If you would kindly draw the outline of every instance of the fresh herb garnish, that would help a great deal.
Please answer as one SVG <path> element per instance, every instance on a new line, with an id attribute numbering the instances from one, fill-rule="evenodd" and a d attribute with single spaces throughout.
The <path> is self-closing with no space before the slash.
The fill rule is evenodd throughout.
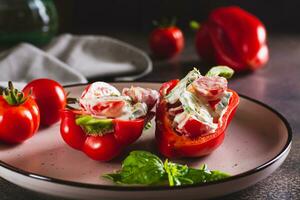
<path id="1" fill-rule="evenodd" d="M 194 80 L 198 79 L 201 75 L 199 71 L 195 68 L 187 74 L 183 79 L 181 79 L 179 83 L 171 90 L 169 94 L 165 96 L 167 102 L 171 104 L 173 104 L 177 102 L 177 101 L 180 97 L 182 93 L 186 90 L 187 86 L 193 82 Z"/>
<path id="2" fill-rule="evenodd" d="M 152 127 L 152 123 L 151 122 L 147 122 L 144 128 L 144 130 L 147 130 L 151 128 Z"/>
<path id="3" fill-rule="evenodd" d="M 77 125 L 81 126 L 88 135 L 103 135 L 109 133 L 113 131 L 113 124 L 112 119 L 103 119 L 95 118 L 91 116 L 87 115 L 79 115 L 78 117 L 77 115 L 76 121 L 75 121 Z"/>
<path id="4" fill-rule="evenodd" d="M 106 174 L 102 177 L 109 179 L 118 184 L 131 184 L 154 185 L 162 185 L 167 184 L 170 186 L 176 186 L 210 182 L 226 178 L 231 176 L 227 174 L 219 171 L 212 171 L 208 170 L 206 165 L 202 165 L 199 169 L 191 168 L 186 165 L 183 165 L 171 162 L 167 160 L 163 163 L 157 156 L 149 152 L 145 151 L 132 151 L 125 159 L 122 164 L 122 169 L 114 173 L 110 174 Z"/>
<path id="5" fill-rule="evenodd" d="M 155 155 L 145 151 L 132 151 L 129 156 L 128 155 L 122 164 L 122 169 L 116 173 L 103 175 L 104 177 L 110 179 L 114 182 L 120 184 L 143 184 L 148 185 L 159 184 L 164 180 L 165 172 L 164 166 L 161 160 Z"/>

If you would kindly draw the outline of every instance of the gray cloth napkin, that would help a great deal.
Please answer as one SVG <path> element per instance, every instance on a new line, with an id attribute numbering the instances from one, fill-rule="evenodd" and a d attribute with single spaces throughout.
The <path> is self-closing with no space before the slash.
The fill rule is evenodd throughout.
<path id="1" fill-rule="evenodd" d="M 81 74 L 64 63 L 55 57 L 41 50 L 30 44 L 22 43 L 11 49 L 3 52 L 0 55 L 0 81 L 5 82 L 9 80 L 16 82 L 23 82 L 25 83 L 37 78 L 49 78 L 57 81 L 64 85 L 72 84 L 77 83 L 86 83 L 87 81 L 85 77 Z"/>
<path id="2" fill-rule="evenodd" d="M 86 78 L 90 78 L 111 76 L 120 77 L 118 80 L 124 80 L 131 81 L 143 76 L 152 70 L 152 63 L 149 57 L 142 51 L 128 44 L 115 39 L 103 36 L 76 36 L 68 34 L 63 34 L 55 39 L 42 50 L 30 44 L 22 43 L 11 49 L 0 54 L 0 85 L 4 86 L 8 80 L 21 83 L 25 83 L 37 78 L 49 78 L 57 81 L 64 85 L 87 82 Z"/>
<path id="3" fill-rule="evenodd" d="M 143 76 L 152 71 L 152 62 L 146 53 L 124 42 L 105 36 L 95 36 L 91 35 L 85 36 L 78 36 L 67 34 L 63 34 L 52 41 L 44 50 L 48 53 L 56 57 L 81 73 L 88 78 L 111 76 L 124 76 L 119 78 L 119 80 L 133 80 Z"/>

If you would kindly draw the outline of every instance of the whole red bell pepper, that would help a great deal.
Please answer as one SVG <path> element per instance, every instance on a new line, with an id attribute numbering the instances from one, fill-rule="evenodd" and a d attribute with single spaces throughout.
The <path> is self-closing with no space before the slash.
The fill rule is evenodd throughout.
<path id="1" fill-rule="evenodd" d="M 221 118 L 222 123 L 218 123 L 218 127 L 214 132 L 210 134 L 206 134 L 200 131 L 202 124 L 197 121 L 192 119 L 188 121 L 185 125 L 187 131 L 191 132 L 197 136 L 195 137 L 190 137 L 187 135 L 178 134 L 172 125 L 172 121 L 169 114 L 168 109 L 169 105 L 165 98 L 170 92 L 180 81 L 176 79 L 177 80 L 172 80 L 163 84 L 160 89 L 160 99 L 157 105 L 156 116 L 156 130 L 155 134 L 158 147 L 159 150 L 164 156 L 172 158 L 187 157 L 196 157 L 203 156 L 209 154 L 219 146 L 222 142 L 224 138 L 226 129 L 231 120 L 232 119 L 239 102 L 239 97 L 237 93 L 233 90 L 227 89 L 227 91 L 232 93 L 231 98 L 230 96 L 228 107 L 226 111 Z M 216 102 L 212 101 L 210 103 L 212 106 Z"/>
<path id="2" fill-rule="evenodd" d="M 208 18 L 200 27 L 196 35 L 196 50 L 201 58 L 208 61 L 214 61 L 216 64 L 229 66 L 237 71 L 254 70 L 259 68 L 266 64 L 269 58 L 269 51 L 266 43 L 267 35 L 265 27 L 261 21 L 257 17 L 246 11 L 236 6 L 231 6 L 227 7 L 221 7 L 216 9 L 211 12 Z"/>

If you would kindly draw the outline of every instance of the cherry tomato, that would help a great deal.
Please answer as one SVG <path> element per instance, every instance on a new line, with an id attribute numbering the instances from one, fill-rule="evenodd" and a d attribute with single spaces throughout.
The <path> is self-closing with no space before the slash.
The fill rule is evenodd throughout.
<path id="1" fill-rule="evenodd" d="M 66 101 L 66 96 L 65 92 L 63 88 L 60 84 L 53 80 L 49 79 L 36 79 L 27 84 L 23 90 L 25 94 L 30 94 L 31 92 L 31 95 L 35 101 L 36 101 L 40 111 L 41 119 L 41 124 L 45 126 L 49 126 L 59 121 L 60 119 L 60 112 L 64 107 L 65 109 Z"/>
<path id="2" fill-rule="evenodd" d="M 169 26 L 171 27 L 156 28 L 150 35 L 149 44 L 153 54 L 159 57 L 166 58 L 170 58 L 180 53 L 182 50 L 184 46 L 184 37 L 182 32 L 178 27 L 174 26 Z"/>
<path id="3" fill-rule="evenodd" d="M 31 96 L 25 97 L 14 103 L 9 100 L 2 95 L 0 97 L 0 140 L 7 143 L 20 143 L 26 140 L 34 135 L 38 129 L 40 122 L 40 115 L 39 111 L 38 106 Z M 21 93 L 18 92 L 16 96 L 19 96 Z"/>

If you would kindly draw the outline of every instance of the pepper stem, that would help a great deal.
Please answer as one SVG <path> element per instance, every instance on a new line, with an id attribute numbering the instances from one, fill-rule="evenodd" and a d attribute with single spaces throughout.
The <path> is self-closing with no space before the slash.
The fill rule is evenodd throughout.
<path id="1" fill-rule="evenodd" d="M 156 27 L 162 28 L 166 28 L 171 27 L 176 25 L 176 21 L 177 21 L 176 17 L 173 17 L 169 19 L 170 18 L 163 17 L 165 18 L 163 18 L 160 20 L 159 21 L 155 20 L 152 21 L 153 25 Z"/>
<path id="2" fill-rule="evenodd" d="M 78 99 L 76 98 L 68 97 L 67 100 L 67 104 L 74 104 L 78 103 Z"/>
<path id="3" fill-rule="evenodd" d="M 24 97 L 24 93 L 14 88 L 12 81 L 9 81 L 8 83 L 8 87 L 4 89 L 2 87 L 0 90 L 0 94 L 5 100 L 9 105 L 19 105 L 23 103 L 27 100 L 27 97 Z"/>
<path id="4" fill-rule="evenodd" d="M 194 20 L 193 20 L 189 22 L 189 25 L 191 29 L 196 31 L 200 29 L 201 28 L 201 24 L 198 22 Z"/>
<path id="5" fill-rule="evenodd" d="M 77 98 L 69 97 L 70 93 L 69 91 L 67 94 L 67 101 L 66 108 L 70 109 L 71 110 L 79 110 L 79 109 L 72 106 L 69 104 L 78 104 L 79 100 Z"/>

